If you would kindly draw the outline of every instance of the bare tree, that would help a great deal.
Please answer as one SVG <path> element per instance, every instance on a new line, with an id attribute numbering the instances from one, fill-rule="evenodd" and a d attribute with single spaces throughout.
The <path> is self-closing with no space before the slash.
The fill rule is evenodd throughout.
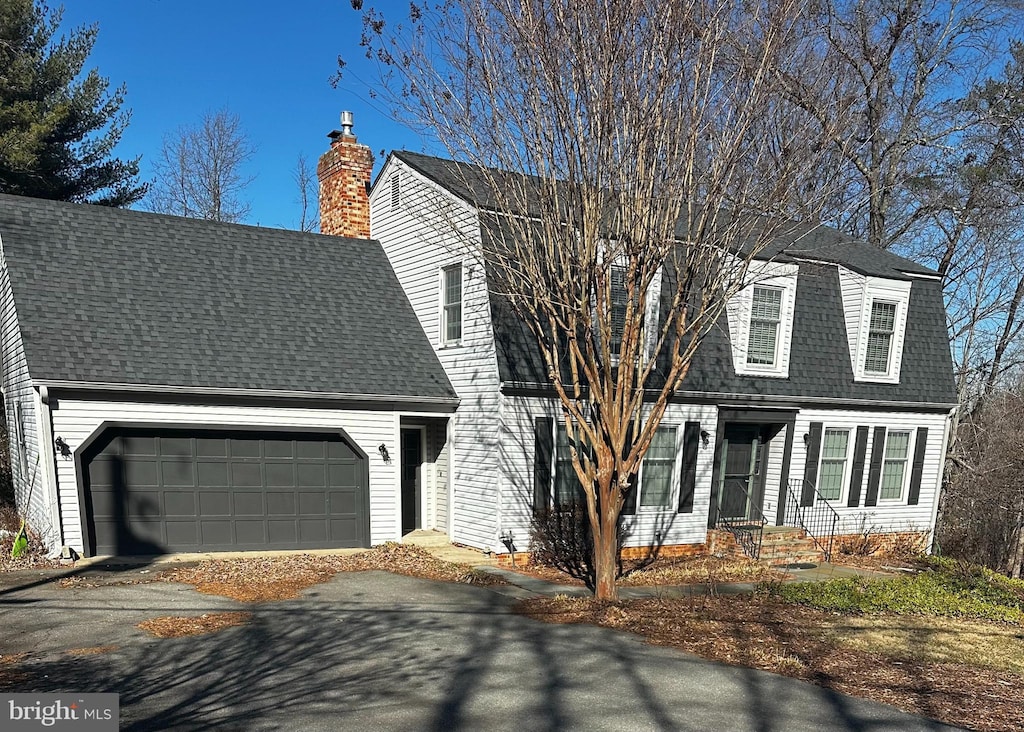
<path id="1" fill-rule="evenodd" d="M 996 20 L 995 4 L 986 0 L 826 0 L 808 7 L 804 37 L 817 39 L 802 47 L 804 65 L 793 74 L 779 78 L 791 99 L 822 124 L 820 139 L 829 141 L 840 165 L 821 171 L 823 179 L 841 184 L 829 206 L 830 220 L 855 237 L 883 248 L 904 242 L 920 227 L 931 211 L 917 196 L 917 189 L 928 184 L 956 142 L 956 137 L 970 122 L 957 100 L 974 83 L 969 75 L 983 69 L 989 58 L 989 36 Z"/>
<path id="2" fill-rule="evenodd" d="M 243 199 L 245 188 L 255 179 L 244 171 L 245 166 L 255 153 L 255 148 L 244 131 L 238 116 L 225 109 L 205 114 L 198 124 L 181 128 L 164 138 L 159 158 L 154 165 L 157 175 L 148 206 L 155 211 L 193 218 L 227 222 L 241 222 L 250 213 L 250 204 Z"/>
<path id="3" fill-rule="evenodd" d="M 295 201 L 300 207 L 300 213 L 299 230 L 305 232 L 314 232 L 319 230 L 318 183 L 315 167 L 311 165 L 305 155 L 300 154 L 297 159 L 293 179 L 295 183 L 298 195 Z"/>
<path id="4" fill-rule="evenodd" d="M 807 129 L 771 85 L 778 71 L 797 74 L 799 60 L 791 54 L 802 2 L 717 3 L 710 0 L 580 2 L 576 0 L 452 0 L 430 8 L 414 4 L 406 22 L 392 27 L 373 9 L 364 15 L 368 55 L 381 61 L 383 86 L 408 124 L 432 131 L 453 157 L 475 165 L 460 168 L 483 210 L 485 237 L 461 227 L 467 254 L 481 259 L 491 285 L 529 331 L 560 405 L 593 536 L 597 597 L 615 599 L 616 539 L 620 510 L 668 404 L 679 388 L 699 343 L 745 278 L 753 256 L 779 231 L 781 216 L 806 203 L 798 193 L 804 170 L 816 164 Z"/>

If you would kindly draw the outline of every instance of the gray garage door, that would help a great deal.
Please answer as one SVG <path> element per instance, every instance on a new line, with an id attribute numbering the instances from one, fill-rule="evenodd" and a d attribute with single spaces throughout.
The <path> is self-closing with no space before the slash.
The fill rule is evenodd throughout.
<path id="1" fill-rule="evenodd" d="M 357 547 L 369 546 L 368 490 L 365 460 L 340 435 L 279 432 L 209 431 L 111 428 L 89 447 L 82 466 L 87 476 L 85 508 L 91 532 L 91 548 L 95 554 L 137 555 L 170 552 Z"/>

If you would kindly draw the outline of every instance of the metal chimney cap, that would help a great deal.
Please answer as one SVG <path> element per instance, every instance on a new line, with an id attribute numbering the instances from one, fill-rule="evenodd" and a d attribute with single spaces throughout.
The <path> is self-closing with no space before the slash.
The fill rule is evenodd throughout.
<path id="1" fill-rule="evenodd" d="M 348 136 L 352 136 L 353 118 L 353 113 L 350 111 L 342 111 L 340 116 L 341 130 L 342 134 Z"/>

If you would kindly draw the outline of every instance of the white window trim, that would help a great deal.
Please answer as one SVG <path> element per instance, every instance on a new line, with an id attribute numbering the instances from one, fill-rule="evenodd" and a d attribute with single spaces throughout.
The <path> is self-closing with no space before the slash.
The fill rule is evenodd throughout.
<path id="1" fill-rule="evenodd" d="M 853 444 L 856 432 L 851 428 L 843 425 L 823 425 L 818 456 L 818 467 L 815 479 L 815 491 L 821 495 L 821 477 L 824 460 L 825 434 L 829 431 L 837 432 L 841 431 L 847 434 L 846 450 L 843 462 L 843 473 L 840 488 L 840 494 L 836 499 L 825 498 L 830 504 L 838 506 L 845 506 L 848 499 L 851 476 L 852 472 L 851 465 Z"/>
<path id="2" fill-rule="evenodd" d="M 747 322 L 747 328 L 745 352 L 745 366 L 753 370 L 777 371 L 780 355 L 781 334 L 783 319 L 783 310 L 786 299 L 786 291 L 784 287 L 759 283 L 753 283 L 750 288 L 751 310 Z M 776 327 L 774 350 L 772 357 L 772 362 L 768 364 L 750 362 L 750 339 L 754 317 L 753 312 L 754 294 L 757 289 L 780 292 L 779 317 L 775 323 Z"/>
<path id="3" fill-rule="evenodd" d="M 682 443 L 684 430 L 680 424 L 661 422 L 656 429 L 675 429 L 675 449 L 668 496 L 666 504 L 661 506 L 642 506 L 643 472 L 647 454 L 641 461 L 636 479 L 636 514 L 675 512 L 673 508 L 678 506 L 678 495 L 683 447 Z"/>
<path id="4" fill-rule="evenodd" d="M 795 303 L 799 265 L 773 262 L 756 262 L 751 264 L 742 289 L 731 298 L 727 305 L 727 311 L 734 368 L 738 375 L 757 376 L 771 378 L 788 378 L 792 346 L 795 311 Z M 753 304 L 753 290 L 754 286 L 780 290 L 782 294 L 780 305 L 780 316 L 776 341 L 776 355 L 774 365 L 747 363 L 750 328 Z"/>
<path id="5" fill-rule="evenodd" d="M 653 356 L 660 332 L 661 320 L 661 311 L 660 304 L 663 272 L 663 268 L 659 267 L 648 286 L 645 301 L 644 329 L 641 335 L 641 339 L 644 343 L 645 358 L 649 361 Z M 612 353 L 611 357 L 612 367 L 618 367 L 620 360 L 620 353 Z M 620 259 L 612 263 L 612 267 L 625 267 L 625 263 L 619 264 Z"/>
<path id="6" fill-rule="evenodd" d="M 878 488 L 877 504 L 896 505 L 904 504 L 907 499 L 910 475 L 912 471 L 916 437 L 916 430 L 907 428 L 886 428 L 885 439 L 882 447 Z M 886 454 L 891 433 L 904 433 L 908 434 L 907 448 L 902 479 L 899 496 L 895 498 L 883 498 L 882 494 L 885 472 Z"/>
<path id="7" fill-rule="evenodd" d="M 465 327 L 466 323 L 465 312 L 466 270 L 462 261 L 442 265 L 439 269 L 438 274 L 439 287 L 438 298 L 439 325 L 438 342 L 440 348 L 452 348 L 462 346 L 465 336 Z M 459 290 L 460 298 L 460 335 L 458 339 L 451 340 L 447 339 L 448 325 L 446 294 L 446 273 L 455 269 L 460 269 L 460 286 Z"/>
<path id="8" fill-rule="evenodd" d="M 899 384 L 902 363 L 911 288 L 911 282 L 905 281 L 887 280 L 875 277 L 868 277 L 864 280 L 859 309 L 860 319 L 857 325 L 854 370 L 854 380 L 860 382 L 886 383 Z M 888 369 L 887 373 L 866 372 L 867 347 L 869 336 L 872 305 L 875 301 L 896 304 L 896 311 L 890 348 Z"/>

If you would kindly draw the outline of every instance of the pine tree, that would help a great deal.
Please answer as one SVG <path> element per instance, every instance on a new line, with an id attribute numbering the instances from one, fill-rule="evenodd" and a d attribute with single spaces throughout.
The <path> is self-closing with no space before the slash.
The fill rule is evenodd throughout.
<path id="1" fill-rule="evenodd" d="M 127 161 L 110 157 L 129 120 L 130 112 L 121 109 L 126 92 L 123 86 L 109 92 L 109 81 L 93 69 L 82 72 L 97 37 L 97 25 L 75 29 L 65 36 L 56 37 L 63 9 L 52 10 L 38 0 L 0 0 L 0 192 L 36 197 L 124 207 L 142 198 L 148 186 L 139 182 L 139 158 Z"/>

